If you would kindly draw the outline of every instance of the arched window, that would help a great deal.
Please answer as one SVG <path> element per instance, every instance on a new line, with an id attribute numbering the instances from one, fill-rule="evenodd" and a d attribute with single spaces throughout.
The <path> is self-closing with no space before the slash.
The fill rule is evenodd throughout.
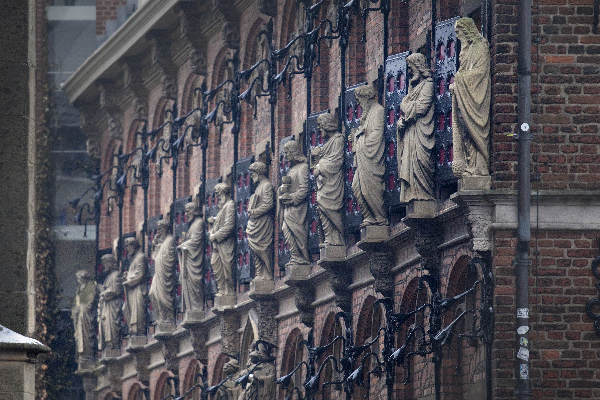
<path id="1" fill-rule="evenodd" d="M 372 296 L 368 296 L 364 301 L 357 320 L 356 337 L 356 345 L 362 345 L 372 341 L 376 338 L 383 323 L 384 317 L 381 304 L 374 307 L 376 298 Z M 363 367 L 362 378 L 362 385 L 356 386 L 353 398 L 358 399 L 362 399 L 369 398 L 369 393 L 372 392 L 371 385 L 380 380 L 384 381 L 384 378 L 380 379 L 369 373 L 376 364 L 371 357 L 365 357 L 368 349 L 356 360 L 356 368 L 360 362 Z M 381 354 L 380 349 L 383 342 L 382 336 L 378 341 L 372 344 L 371 349 L 375 354 Z"/>
<path id="2" fill-rule="evenodd" d="M 288 336 L 286 340 L 282 361 L 281 372 L 281 376 L 290 373 L 305 357 L 304 347 L 302 344 L 303 337 L 299 329 L 295 328 Z M 293 400 L 302 398 L 304 393 L 303 386 L 306 368 L 300 367 L 292 377 L 289 385 L 285 388 L 281 387 L 280 389 L 279 398 Z M 298 390 L 300 391 L 300 395 L 298 395 Z"/>
<path id="3" fill-rule="evenodd" d="M 192 360 L 189 364 L 184 377 L 183 388 L 182 395 L 186 394 L 184 398 L 186 400 L 200 400 L 201 390 L 198 388 L 190 391 L 194 385 L 201 383 L 201 379 L 200 375 L 202 368 L 198 360 Z M 191 391 L 188 393 L 186 392 Z"/>
<path id="4" fill-rule="evenodd" d="M 173 380 L 169 379 L 170 375 L 171 376 L 169 372 L 163 372 L 157 381 L 154 392 L 154 400 L 162 400 L 170 398 L 175 395 L 175 391 L 173 385 Z"/>
<path id="5" fill-rule="evenodd" d="M 140 384 L 136 383 L 132 385 L 132 386 L 127 397 L 127 400 L 147 400 L 144 392 Z"/>
<path id="6" fill-rule="evenodd" d="M 397 54 L 409 50 L 409 15 L 408 2 L 404 0 L 391 0 L 390 5 L 389 26 L 389 37 L 388 41 L 389 45 L 389 54 Z"/>
<path id="7" fill-rule="evenodd" d="M 322 372 L 320 380 L 321 389 L 317 395 L 317 399 L 322 400 L 330 400 L 335 399 L 341 394 L 342 388 L 340 385 L 326 385 L 325 387 L 323 383 L 337 381 L 341 378 L 332 366 L 332 362 L 328 361 Z M 331 343 L 337 337 L 343 335 L 342 327 L 339 321 L 335 316 L 335 313 L 331 312 L 327 317 L 324 324 L 321 336 L 320 345 L 322 346 Z M 341 359 L 343 348 L 343 344 L 341 340 L 337 340 L 323 355 L 316 365 L 321 365 L 329 355 L 333 355 L 338 363 L 338 369 L 340 368 L 339 363 Z"/>
<path id="8" fill-rule="evenodd" d="M 251 346 L 254 341 L 258 336 L 256 325 L 256 323 L 248 316 L 245 326 L 240 345 L 240 368 L 244 368 L 247 366 L 249 358 L 249 354 L 251 350 Z"/>

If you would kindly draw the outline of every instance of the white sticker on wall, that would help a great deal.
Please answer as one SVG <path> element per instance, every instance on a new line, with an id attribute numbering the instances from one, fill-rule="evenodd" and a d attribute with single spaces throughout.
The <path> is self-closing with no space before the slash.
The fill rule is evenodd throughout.
<path id="1" fill-rule="evenodd" d="M 528 339 L 524 337 L 520 337 L 520 345 L 524 347 L 528 347 Z"/>
<path id="2" fill-rule="evenodd" d="M 517 329 L 517 333 L 520 335 L 525 335 L 529 330 L 529 326 L 521 326 Z"/>
<path id="3" fill-rule="evenodd" d="M 529 309 L 527 308 L 518 308 L 517 311 L 517 318 L 529 318 Z"/>
<path id="4" fill-rule="evenodd" d="M 529 359 L 529 351 L 528 349 L 524 347 L 520 347 L 516 357 L 524 361 L 528 361 Z"/>
<path id="5" fill-rule="evenodd" d="M 520 379 L 529 379 L 528 365 L 526 364 L 520 364 Z"/>

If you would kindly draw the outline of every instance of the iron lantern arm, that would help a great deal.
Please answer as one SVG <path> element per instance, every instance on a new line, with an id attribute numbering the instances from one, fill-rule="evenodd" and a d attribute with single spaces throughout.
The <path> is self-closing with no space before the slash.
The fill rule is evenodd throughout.
<path id="1" fill-rule="evenodd" d="M 298 370 L 303 366 L 305 367 L 307 372 L 308 372 L 309 366 L 307 362 L 303 360 L 295 366 L 292 370 L 285 375 L 277 379 L 276 380 L 276 384 L 281 385 L 283 386 L 281 387 L 287 388 L 291 380 L 291 379 Z"/>
<path id="2" fill-rule="evenodd" d="M 330 361 L 333 370 L 338 374 L 344 371 L 338 368 L 338 363 L 336 359 L 333 355 L 328 355 L 321 363 L 321 364 L 314 375 L 309 377 L 308 376 L 304 385 L 306 391 L 313 393 L 318 386 L 322 372 Z M 332 382 L 328 381 L 323 383 L 323 387 L 327 384 L 340 384 L 344 382 Z"/>
<path id="3" fill-rule="evenodd" d="M 385 362 L 381 361 L 378 353 L 374 351 L 369 351 L 362 356 L 358 367 L 347 376 L 346 382 L 349 384 L 362 386 L 362 372 L 365 367 L 365 363 L 373 359 L 375 360 L 376 366 L 369 371 L 368 370 L 368 375 L 374 375 L 378 377 L 382 375 L 381 367 L 385 365 Z"/>

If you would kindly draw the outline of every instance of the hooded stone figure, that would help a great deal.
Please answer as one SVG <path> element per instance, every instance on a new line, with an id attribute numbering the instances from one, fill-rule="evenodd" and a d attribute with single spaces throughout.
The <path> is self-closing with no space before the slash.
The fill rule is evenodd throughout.
<path id="1" fill-rule="evenodd" d="M 457 177 L 468 176 L 489 176 L 488 160 L 489 156 L 490 111 L 491 91 L 490 58 L 488 42 L 479 32 L 472 18 L 462 18 L 455 22 L 456 35 L 462 45 L 459 57 L 460 66 L 454 78 L 454 82 L 449 88 L 452 94 L 452 111 L 453 151 L 454 157 L 452 167 L 454 173 Z"/>
<path id="2" fill-rule="evenodd" d="M 189 227 L 183 238 L 183 242 L 177 246 L 177 252 L 181 275 L 181 281 L 183 304 L 183 309 L 186 315 L 193 311 L 202 311 L 204 306 L 204 285 L 203 281 L 204 271 L 205 227 L 204 219 L 202 217 L 202 209 L 197 206 L 196 202 L 192 201 L 185 204 L 185 213 L 189 223 Z"/>
<path id="3" fill-rule="evenodd" d="M 373 87 L 366 85 L 355 89 L 355 95 L 363 110 L 363 114 L 358 128 L 353 131 L 349 138 L 353 143 L 354 159 L 356 170 L 352 184 L 353 193 L 360 207 L 363 218 L 362 227 L 374 225 L 383 226 L 389 224 L 384 208 L 384 175 L 385 171 L 384 158 L 385 145 L 384 138 L 384 108 L 376 102 L 377 93 Z"/>
<path id="4" fill-rule="evenodd" d="M 290 141 L 284 144 L 283 150 L 285 159 L 289 161 L 291 166 L 287 174 L 282 181 L 282 185 L 278 188 L 278 199 L 280 207 L 283 211 L 280 215 L 280 222 L 285 239 L 290 249 L 291 256 L 288 265 L 305 265 L 310 263 L 308 247 L 308 238 L 307 197 L 309 188 L 308 179 L 308 166 L 305 158 L 300 151 L 296 141 Z"/>
<path id="5" fill-rule="evenodd" d="M 239 393 L 241 388 L 235 384 L 235 379 L 237 378 L 239 371 L 239 362 L 233 358 L 227 361 L 223 367 L 223 375 L 224 379 L 229 378 L 225 383 L 218 388 L 215 394 L 215 400 L 238 400 Z M 221 382 L 214 382 L 215 385 Z"/>
<path id="6" fill-rule="evenodd" d="M 94 349 L 95 325 L 95 316 L 94 312 L 96 311 L 95 303 L 97 292 L 97 285 L 86 270 L 79 270 L 76 274 L 78 285 L 72 309 L 72 318 L 74 325 L 74 334 L 76 345 L 76 350 L 80 360 L 91 359 Z"/>
<path id="7" fill-rule="evenodd" d="M 123 302 L 123 288 L 117 262 L 113 254 L 106 254 L 101 257 L 101 262 L 104 268 L 108 273 L 103 283 L 100 288 L 100 292 L 98 310 L 98 320 L 99 330 L 98 347 L 100 351 L 106 348 L 120 348 L 120 314 Z"/>
<path id="8" fill-rule="evenodd" d="M 343 163 L 344 159 L 344 137 L 338 130 L 338 121 L 333 115 L 326 113 L 318 116 L 317 121 L 322 135 L 326 137 L 326 141 L 323 146 L 314 148 L 311 154 L 316 162 L 313 169 L 317 185 L 317 202 L 320 219 L 324 234 L 324 241 L 326 245 L 344 246 L 342 210 L 344 197 Z"/>
<path id="9" fill-rule="evenodd" d="M 403 116 L 399 121 L 397 126 L 398 158 L 399 177 L 401 188 L 400 201 L 406 203 L 416 200 L 434 200 L 434 163 L 431 156 L 435 144 L 434 127 L 434 109 L 433 105 L 434 91 L 433 80 L 425 56 L 419 53 L 410 54 L 406 59 L 408 71 L 411 77 L 407 94 L 403 99 L 400 106 Z"/>
<path id="10" fill-rule="evenodd" d="M 146 311 L 147 289 L 147 279 L 146 272 L 147 268 L 146 257 L 140 247 L 138 240 L 134 237 L 130 237 L 125 240 L 125 244 L 130 261 L 128 270 L 123 285 L 125 292 L 125 302 L 123 306 L 123 312 L 128 324 L 129 332 L 130 336 L 142 336 L 146 334 Z"/>
<path id="11" fill-rule="evenodd" d="M 255 340 L 251 347 L 252 349 L 249 354 L 248 364 L 245 373 L 249 373 L 248 381 L 240 393 L 239 400 L 272 399 L 276 399 L 275 380 L 275 367 L 273 363 L 274 360 L 265 344 Z"/>
<path id="12" fill-rule="evenodd" d="M 174 325 L 175 317 L 174 297 L 175 279 L 175 270 L 176 256 L 173 236 L 169 231 L 169 223 L 168 219 L 163 219 L 158 222 L 158 226 L 157 233 L 153 240 L 152 247 L 152 255 L 154 262 L 154 274 L 149 293 L 150 298 L 153 309 L 156 312 L 158 325 Z"/>
<path id="13" fill-rule="evenodd" d="M 258 161 L 251 164 L 249 168 L 252 181 L 256 185 L 253 193 L 250 198 L 248 208 L 249 219 L 246 230 L 248 237 L 248 243 L 250 248 L 254 254 L 256 276 L 255 279 L 266 280 L 273 280 L 273 227 L 274 223 L 273 219 L 274 195 L 273 186 L 267 177 L 267 166 L 262 162 Z"/>
<path id="14" fill-rule="evenodd" d="M 211 257 L 211 264 L 217 285 L 218 292 L 216 296 L 230 295 L 234 295 L 233 278 L 234 244 L 235 240 L 234 234 L 235 222 L 235 208 L 233 200 L 230 197 L 231 187 L 224 183 L 220 183 L 215 186 L 215 191 L 219 197 L 220 210 L 214 219 L 209 219 L 209 224 L 212 224 L 209 235 L 209 240 L 211 241 L 213 249 Z"/>

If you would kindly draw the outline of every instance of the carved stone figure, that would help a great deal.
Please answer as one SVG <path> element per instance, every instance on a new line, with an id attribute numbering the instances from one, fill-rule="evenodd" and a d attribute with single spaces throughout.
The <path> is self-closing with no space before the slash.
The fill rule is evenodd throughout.
<path id="1" fill-rule="evenodd" d="M 163 219 L 158 222 L 157 233 L 153 240 L 152 247 L 152 256 L 154 263 L 154 274 L 149 293 L 152 306 L 157 315 L 157 320 L 159 328 L 163 325 L 174 325 L 175 315 L 174 299 L 175 277 L 175 270 L 176 256 L 173 236 L 169 231 L 169 219 Z"/>
<path id="2" fill-rule="evenodd" d="M 127 252 L 130 257 L 129 267 L 123 285 L 125 292 L 126 300 L 123 306 L 124 315 L 128 324 L 130 336 L 141 336 L 146 334 L 146 310 L 147 288 L 146 273 L 147 267 L 146 258 L 136 238 L 130 237 L 125 240 L 125 244 Z"/>
<path id="3" fill-rule="evenodd" d="M 226 382 L 217 389 L 215 396 L 215 400 L 238 400 L 240 388 L 235 383 L 235 379 L 237 378 L 239 371 L 239 364 L 237 360 L 232 358 L 223 366 L 223 375 L 224 379 L 229 378 Z M 214 382 L 215 385 L 221 382 Z"/>
<path id="4" fill-rule="evenodd" d="M 183 237 L 183 242 L 177 248 L 177 252 L 181 275 L 181 281 L 183 304 L 183 309 L 188 317 L 191 312 L 202 311 L 204 304 L 204 285 L 203 281 L 204 269 L 205 229 L 205 225 L 202 215 L 202 209 L 193 201 L 185 204 L 185 213 L 189 222 L 189 226 L 188 230 Z"/>
<path id="5" fill-rule="evenodd" d="M 311 154 L 316 162 L 313 169 L 317 184 L 317 203 L 321 222 L 324 234 L 324 241 L 326 245 L 344 246 L 342 211 L 344 191 L 343 171 L 344 149 L 344 137 L 338 130 L 338 120 L 332 115 L 327 113 L 320 115 L 317 119 L 318 126 L 326 140 L 323 146 L 314 148 Z"/>
<path id="6" fill-rule="evenodd" d="M 280 206 L 283 211 L 279 216 L 280 224 L 282 228 L 285 239 L 290 249 L 291 257 L 287 265 L 305 265 L 310 263 L 309 258 L 308 243 L 307 196 L 309 187 L 308 182 L 308 167 L 305 158 L 299 149 L 296 141 L 289 141 L 284 146 L 283 151 L 285 159 L 290 162 L 291 166 L 287 174 L 282 181 L 282 185 L 278 188 L 278 198 Z"/>
<path id="7" fill-rule="evenodd" d="M 253 350 L 250 352 L 248 364 L 245 373 L 249 375 L 245 386 L 242 390 L 238 399 L 241 400 L 267 399 L 272 399 L 276 398 L 275 381 L 275 367 L 273 363 L 273 358 L 264 343 L 254 342 L 252 346 Z"/>
<path id="8" fill-rule="evenodd" d="M 256 273 L 255 280 L 273 280 L 273 229 L 274 223 L 273 219 L 274 197 L 274 192 L 273 187 L 267 176 L 267 166 L 262 162 L 258 161 L 253 163 L 249 167 L 252 180 L 255 186 L 254 192 L 249 199 L 248 212 L 249 218 L 246 230 L 248 237 L 248 243 L 250 248 L 254 254 L 255 269 Z"/>
<path id="9" fill-rule="evenodd" d="M 487 40 L 478 31 L 472 18 L 461 18 L 455 24 L 456 37 L 461 41 L 460 66 L 454 78 L 454 82 L 449 88 L 452 94 L 452 123 L 454 156 L 452 168 L 454 173 L 457 177 L 468 176 L 489 176 L 488 160 L 489 156 L 488 144 L 489 146 L 491 88 L 490 59 L 489 49 Z"/>
<path id="10" fill-rule="evenodd" d="M 76 274 L 78 285 L 72 309 L 72 318 L 74 325 L 74 334 L 76 345 L 76 350 L 80 360 L 89 360 L 92 356 L 94 347 L 95 325 L 94 323 L 96 310 L 95 303 L 97 292 L 97 285 L 86 270 L 79 270 Z"/>
<path id="11" fill-rule="evenodd" d="M 234 235 L 235 221 L 235 208 L 233 200 L 230 197 L 231 190 L 230 186 L 224 183 L 220 183 L 215 186 L 215 191 L 219 197 L 220 208 L 217 217 L 209 219 L 209 224 L 212 224 L 209 234 L 209 239 L 212 244 L 213 250 L 211 258 L 211 264 L 217 285 L 218 292 L 216 296 L 229 296 L 234 294 L 233 279 L 234 243 L 235 239 Z"/>
<path id="12" fill-rule="evenodd" d="M 98 320 L 99 330 L 98 347 L 100 351 L 106 348 L 120 348 L 120 314 L 123 303 L 123 288 L 117 262 L 113 254 L 106 254 L 101 257 L 101 262 L 103 266 L 108 273 L 100 289 L 98 309 Z"/>
<path id="13" fill-rule="evenodd" d="M 407 203 L 416 200 L 434 200 L 434 165 L 431 155 L 435 144 L 434 127 L 434 109 L 433 105 L 434 87 L 433 80 L 425 56 L 419 53 L 413 53 L 406 58 L 408 72 L 411 77 L 407 94 L 403 99 L 400 106 L 403 116 L 398 122 L 397 131 L 399 180 L 401 185 L 400 202 Z"/>
<path id="14" fill-rule="evenodd" d="M 363 114 L 358 128 L 352 132 L 349 138 L 353 143 L 354 158 L 356 169 L 352 184 L 352 190 L 360 207 L 363 218 L 362 227 L 374 225 L 382 226 L 389 224 L 384 209 L 384 179 L 385 167 L 383 161 L 385 146 L 383 135 L 384 131 L 384 108 L 376 102 L 377 92 L 369 85 L 356 88 L 355 95 L 363 110 Z"/>

